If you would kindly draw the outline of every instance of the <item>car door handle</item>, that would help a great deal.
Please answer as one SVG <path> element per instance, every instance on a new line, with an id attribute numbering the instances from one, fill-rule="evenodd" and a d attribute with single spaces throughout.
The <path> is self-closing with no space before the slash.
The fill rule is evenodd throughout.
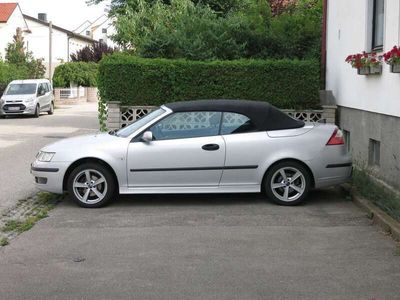
<path id="1" fill-rule="evenodd" d="M 202 148 L 203 150 L 208 151 L 215 151 L 219 149 L 221 147 L 217 144 L 205 144 L 207 145 L 203 145 Z"/>

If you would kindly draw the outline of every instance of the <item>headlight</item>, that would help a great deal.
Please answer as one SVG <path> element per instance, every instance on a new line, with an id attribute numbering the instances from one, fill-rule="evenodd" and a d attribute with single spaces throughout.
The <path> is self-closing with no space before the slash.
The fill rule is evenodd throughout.
<path id="1" fill-rule="evenodd" d="M 31 99 L 27 99 L 26 98 L 25 103 L 29 103 L 30 104 L 31 102 L 32 104 L 35 99 L 36 98 L 29 98 Z"/>
<path id="2" fill-rule="evenodd" d="M 38 161 L 43 162 L 50 162 L 55 154 L 54 152 L 45 152 L 41 151 L 37 154 L 36 158 Z"/>

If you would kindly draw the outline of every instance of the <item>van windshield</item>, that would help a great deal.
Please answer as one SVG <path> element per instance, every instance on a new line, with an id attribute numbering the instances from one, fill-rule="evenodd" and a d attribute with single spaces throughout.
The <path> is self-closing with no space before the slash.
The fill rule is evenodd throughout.
<path id="1" fill-rule="evenodd" d="M 36 94 L 36 84 L 10 84 L 5 94 L 6 95 L 23 95 Z"/>

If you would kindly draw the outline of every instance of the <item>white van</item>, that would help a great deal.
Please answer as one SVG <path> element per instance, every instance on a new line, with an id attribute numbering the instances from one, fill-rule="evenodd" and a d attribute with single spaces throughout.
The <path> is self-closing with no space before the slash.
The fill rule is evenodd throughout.
<path id="1" fill-rule="evenodd" d="M 54 113 L 54 97 L 51 83 L 46 79 L 35 79 L 33 80 L 17 80 L 13 81 L 8 85 L 0 99 L 0 116 L 13 115 L 32 115 L 38 118 L 41 112 L 46 112 L 50 115 Z"/>

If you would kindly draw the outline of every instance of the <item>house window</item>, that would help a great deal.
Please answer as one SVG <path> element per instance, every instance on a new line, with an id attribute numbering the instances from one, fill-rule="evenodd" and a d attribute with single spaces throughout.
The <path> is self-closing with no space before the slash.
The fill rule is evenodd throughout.
<path id="1" fill-rule="evenodd" d="M 369 142 L 369 166 L 379 166 L 380 164 L 380 142 L 376 140 L 372 139 L 370 139 Z"/>
<path id="2" fill-rule="evenodd" d="M 90 36 L 91 32 L 90 31 L 86 31 L 86 36 Z"/>
<path id="3" fill-rule="evenodd" d="M 103 28 L 102 31 L 103 34 L 107 34 L 107 28 Z"/>
<path id="4" fill-rule="evenodd" d="M 349 153 L 351 149 L 350 144 L 350 132 L 346 130 L 343 130 L 343 132 L 346 148 Z"/>
<path id="5" fill-rule="evenodd" d="M 384 8 L 385 4 L 384 0 L 374 0 L 373 5 L 373 14 L 372 35 L 372 50 L 379 50 L 383 48 L 384 34 Z"/>

